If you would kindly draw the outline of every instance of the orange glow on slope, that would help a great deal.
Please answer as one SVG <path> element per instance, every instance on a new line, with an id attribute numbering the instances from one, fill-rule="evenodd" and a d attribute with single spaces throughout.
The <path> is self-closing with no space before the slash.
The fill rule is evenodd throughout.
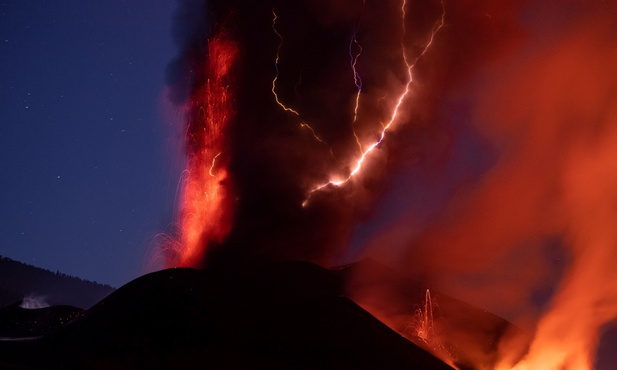
<path id="1" fill-rule="evenodd" d="M 187 108 L 189 122 L 187 134 L 188 156 L 186 175 L 182 193 L 180 219 L 180 244 L 179 259 L 175 264 L 181 266 L 193 266 L 197 264 L 210 244 L 221 242 L 230 231 L 232 211 L 228 203 L 229 190 L 225 183 L 228 176 L 225 160 L 224 143 L 224 133 L 233 115 L 233 103 L 229 72 L 238 54 L 237 45 L 222 31 L 212 37 L 208 43 L 208 49 L 207 82 L 194 93 Z"/>

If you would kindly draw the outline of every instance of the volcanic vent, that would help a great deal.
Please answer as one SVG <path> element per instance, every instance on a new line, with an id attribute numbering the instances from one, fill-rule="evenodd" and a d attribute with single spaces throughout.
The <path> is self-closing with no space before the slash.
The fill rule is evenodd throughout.
<path id="1" fill-rule="evenodd" d="M 298 259 L 330 267 L 369 254 L 436 290 L 444 291 L 506 316 L 534 334 L 527 358 L 521 360 L 528 338 L 516 336 L 495 344 L 496 359 L 478 367 L 523 368 L 592 368 L 599 334 L 617 315 L 613 285 L 614 261 L 613 202 L 615 115 L 612 105 L 617 85 L 612 71 L 615 59 L 614 2 L 547 1 L 537 5 L 521 1 L 372 1 L 368 0 L 277 2 L 211 1 L 199 28 L 189 38 L 170 75 L 189 77 L 191 89 L 178 103 L 189 111 L 189 128 L 199 116 L 206 123 L 223 113 L 216 129 L 203 128 L 209 139 L 224 143 L 196 151 L 205 154 L 199 169 L 189 167 L 187 172 L 206 174 L 221 194 L 186 185 L 184 195 L 222 205 L 197 231 L 198 250 L 183 242 L 169 258 L 169 265 L 206 266 Z M 206 103 L 195 113 L 195 101 L 220 82 L 221 104 L 214 108 Z M 388 323 L 387 310 L 399 302 L 372 302 L 373 313 Z M 181 221 L 208 210 L 198 206 L 199 212 L 183 210 Z M 211 69 L 225 60 L 225 78 Z M 220 39 L 232 47 L 217 51 Z M 571 321 L 583 311 L 584 320 Z M 180 240 L 188 238 L 183 228 Z"/>
<path id="2" fill-rule="evenodd" d="M 169 268 L 131 282 L 73 321 L 41 337 L 0 343 L 3 365 L 19 367 L 162 368 L 205 365 L 216 368 L 588 369 L 607 365 L 594 357 L 602 333 L 617 317 L 615 205 L 615 101 L 617 53 L 614 28 L 617 6 L 610 2 L 548 1 L 537 4 L 520 1 L 305 0 L 301 1 L 180 1 L 174 30 L 181 52 L 168 68 L 169 96 L 185 119 L 187 167 L 183 181 L 176 238 L 159 249 Z M 518 326 L 488 312 L 503 315 Z"/>

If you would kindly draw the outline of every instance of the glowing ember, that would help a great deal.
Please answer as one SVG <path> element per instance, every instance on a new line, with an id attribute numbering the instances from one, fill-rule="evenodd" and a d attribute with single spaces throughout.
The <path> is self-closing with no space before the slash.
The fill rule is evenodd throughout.
<path id="1" fill-rule="evenodd" d="M 207 80 L 204 86 L 195 91 L 187 108 L 189 123 L 187 133 L 188 159 L 185 181 L 183 185 L 180 218 L 180 256 L 175 265 L 192 266 L 198 263 L 209 245 L 221 243 L 231 228 L 232 210 L 228 203 L 230 193 L 229 186 L 225 183 L 228 175 L 225 159 L 225 130 L 233 115 L 233 101 L 229 75 L 231 68 L 237 57 L 238 51 L 235 44 L 224 31 L 220 31 L 208 40 L 208 51 Z"/>
<path id="2" fill-rule="evenodd" d="M 415 325 L 412 326 L 417 337 L 421 339 L 428 344 L 431 339 L 432 341 L 434 334 L 433 304 L 430 293 L 428 288 L 425 295 L 425 301 L 423 309 L 418 309 L 416 316 Z"/>
<path id="3" fill-rule="evenodd" d="M 452 364 L 454 357 L 451 351 L 447 349 L 438 333 L 434 315 L 439 308 L 436 301 L 432 299 L 430 290 L 426 288 L 424 303 L 422 307 L 417 308 L 413 318 L 411 322 L 405 330 L 405 334 L 409 333 L 412 341 L 420 340 L 420 345 L 427 347 L 429 351 L 442 360 L 447 363 Z"/>

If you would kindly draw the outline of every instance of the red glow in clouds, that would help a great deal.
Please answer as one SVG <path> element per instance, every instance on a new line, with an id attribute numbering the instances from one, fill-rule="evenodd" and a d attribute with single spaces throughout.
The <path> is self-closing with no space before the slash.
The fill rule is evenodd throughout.
<path id="1" fill-rule="evenodd" d="M 210 248 L 228 242 L 226 259 L 302 259 L 325 264 L 369 256 L 430 287 L 415 318 L 414 335 L 450 363 L 480 369 L 592 369 L 601 334 L 617 320 L 617 46 L 617 7 L 614 1 L 549 0 L 540 2 L 512 0 L 267 1 L 209 0 L 213 12 L 234 9 L 234 40 L 224 31 L 215 31 L 208 40 L 205 79 L 192 90 L 186 107 L 188 164 L 182 192 L 178 257 L 169 265 L 200 266 Z M 480 348 L 458 334 L 476 331 L 485 337 L 495 326 L 469 321 L 445 299 L 439 303 L 452 316 L 433 320 L 433 306 L 442 292 L 503 317 L 521 327 L 528 337 L 505 334 L 491 339 L 491 348 Z M 414 311 L 393 310 L 399 297 L 390 296 L 369 271 L 363 277 L 374 315 L 387 324 L 414 322 Z M 231 79 L 231 71 L 241 70 L 243 78 Z"/>
<path id="2" fill-rule="evenodd" d="M 173 264 L 179 266 L 193 266 L 198 265 L 208 246 L 222 242 L 231 229 L 232 208 L 228 206 L 230 188 L 225 182 L 228 176 L 225 148 L 225 130 L 233 115 L 233 93 L 229 80 L 229 73 L 238 53 L 236 45 L 222 30 L 208 39 L 207 82 L 191 95 L 187 109 L 188 128 L 187 132 L 188 160 L 185 181 L 183 185 L 180 218 L 180 247 L 178 260 Z"/>

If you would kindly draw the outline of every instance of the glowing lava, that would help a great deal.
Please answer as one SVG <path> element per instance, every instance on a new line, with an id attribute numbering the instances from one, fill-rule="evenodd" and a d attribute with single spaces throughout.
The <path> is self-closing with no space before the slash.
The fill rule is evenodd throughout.
<path id="1" fill-rule="evenodd" d="M 429 289 L 427 289 L 425 295 L 425 301 L 423 309 L 418 309 L 416 313 L 417 315 L 417 323 L 415 326 L 415 333 L 417 336 L 428 344 L 434 334 L 433 304 Z"/>
<path id="2" fill-rule="evenodd" d="M 286 238 L 307 239 L 306 249 L 339 242 L 361 212 L 348 206 L 362 197 L 351 194 L 343 203 L 323 202 L 307 212 L 295 212 L 301 200 L 305 206 L 317 192 L 335 191 L 365 172 L 378 147 L 404 119 L 420 74 L 419 62 L 435 51 L 435 63 L 426 69 L 426 86 L 418 96 L 428 107 L 418 106 L 418 116 L 426 112 L 426 122 L 444 123 L 435 130 L 442 152 L 421 165 L 439 164 L 430 182 L 446 175 L 444 189 L 452 189 L 452 198 L 442 189 L 409 213 L 415 234 L 395 235 L 386 240 L 401 239 L 394 258 L 405 264 L 409 254 L 409 272 L 437 280 L 445 285 L 472 272 L 492 274 L 510 255 L 510 248 L 539 243 L 546 237 L 558 238 L 573 260 L 547 314 L 541 319 L 527 357 L 517 365 L 523 354 L 512 350 L 508 364 L 498 369 L 590 369 L 600 330 L 617 318 L 615 271 L 617 236 L 614 226 L 617 182 L 615 165 L 617 134 L 605 128 L 615 126 L 615 77 L 614 21 L 607 22 L 611 37 L 602 41 L 601 32 L 585 36 L 583 26 L 574 32 L 582 41 L 566 40 L 558 50 L 550 51 L 550 43 L 568 33 L 556 32 L 500 67 L 498 63 L 523 42 L 519 38 L 517 5 L 504 5 L 503 15 L 497 1 L 449 3 L 448 24 L 453 31 L 441 38 L 445 23 L 445 0 L 441 0 L 441 12 L 422 20 L 423 33 L 411 32 L 409 2 L 400 0 L 383 15 L 397 22 L 381 22 L 382 18 L 355 19 L 357 9 L 338 4 L 333 15 L 322 15 L 320 7 L 304 6 L 301 10 L 319 11 L 319 26 L 329 33 L 352 29 L 350 33 L 329 43 L 344 52 L 331 64 L 348 72 L 315 74 L 315 84 L 306 84 L 305 104 L 284 95 L 283 83 L 284 27 L 277 28 L 278 14 L 269 5 L 250 7 L 242 20 L 247 32 L 247 71 L 262 73 L 263 57 L 260 41 L 262 34 L 253 31 L 253 18 L 267 34 L 266 45 L 278 46 L 267 56 L 268 80 L 255 75 L 242 94 L 243 116 L 259 136 L 237 141 L 250 148 L 234 158 L 247 159 L 236 181 L 250 190 L 238 235 L 249 229 L 239 240 L 260 237 L 270 254 L 279 252 L 277 245 L 288 247 Z M 183 190 L 180 221 L 182 249 L 176 265 L 194 265 L 210 247 L 224 241 L 231 228 L 230 151 L 225 139 L 226 127 L 234 115 L 231 70 L 239 50 L 225 32 L 215 33 L 208 43 L 207 82 L 194 90 L 188 107 L 188 166 Z M 280 128 L 276 119 L 284 115 L 316 143 L 344 146 L 346 163 L 319 163 L 321 147 L 301 147 L 298 141 L 262 143 L 269 133 Z M 432 298 L 427 290 L 423 308 L 417 311 L 413 335 L 428 347 L 438 348 Z M 522 280 L 511 285 L 507 275 L 505 286 L 486 278 L 488 289 L 498 285 L 503 296 L 522 306 L 527 303 Z M 524 260 L 520 273 L 530 286 L 546 274 L 536 270 L 536 251 Z M 307 48 L 310 59 L 301 61 L 312 71 L 331 66 L 321 61 L 327 59 Z M 478 165 L 460 168 L 459 158 L 448 163 L 460 150 Z M 474 75 L 482 60 L 493 63 L 488 74 Z M 617 14 L 609 5 L 594 15 L 591 25 L 595 27 L 601 14 Z M 459 193 L 458 172 L 467 172 L 468 167 L 478 174 L 466 175 Z M 442 117 L 428 117 L 433 109 L 445 110 L 456 109 Z M 372 39 L 364 38 L 363 30 L 384 31 Z M 447 213 L 417 218 L 416 213 L 441 213 L 442 201 Z M 494 51 L 478 51 L 503 42 L 509 45 Z M 487 94 L 484 90 L 497 75 L 501 78 Z M 295 204 L 274 204 L 280 191 L 285 196 L 280 199 Z M 483 144 L 464 144 L 468 134 Z M 324 24 L 341 19 L 342 23 L 328 30 Z M 334 112 L 332 123 L 317 117 Z M 311 40 L 308 26 L 298 34 Z M 438 2 L 418 6 L 433 11 Z M 461 64 L 465 52 L 476 54 Z M 387 243 L 375 243 L 375 248 L 388 249 Z M 279 137 L 298 139 L 287 131 Z M 468 89 L 463 78 L 476 82 Z M 369 1 L 370 6 L 381 7 L 383 3 Z M 499 17 L 512 21 L 500 26 Z M 321 38 L 310 47 L 321 48 Z M 260 53 L 255 64 L 250 53 Z M 334 229 L 340 215 L 342 228 Z M 276 115 L 264 110 L 271 108 L 279 110 Z M 602 122 L 603 111 L 612 117 Z M 300 43 L 289 51 L 303 49 Z M 379 62 L 365 69 L 371 60 Z M 544 24 L 536 32 L 544 34 Z M 252 222 L 260 217 L 268 222 Z M 316 217 L 331 214 L 327 220 Z M 495 304 L 506 308 L 509 302 Z M 610 85 L 605 93 L 598 89 Z"/>
<path id="3" fill-rule="evenodd" d="M 229 204 L 230 189 L 227 182 L 228 174 L 225 155 L 225 134 L 226 128 L 233 116 L 233 93 L 230 83 L 230 71 L 238 55 L 238 49 L 235 43 L 223 29 L 212 36 L 208 43 L 207 82 L 195 90 L 186 109 L 188 122 L 187 139 L 188 162 L 182 192 L 180 216 L 180 243 L 179 257 L 174 266 L 194 266 L 199 263 L 208 246 L 222 242 L 229 232 L 231 227 L 232 208 Z"/>

